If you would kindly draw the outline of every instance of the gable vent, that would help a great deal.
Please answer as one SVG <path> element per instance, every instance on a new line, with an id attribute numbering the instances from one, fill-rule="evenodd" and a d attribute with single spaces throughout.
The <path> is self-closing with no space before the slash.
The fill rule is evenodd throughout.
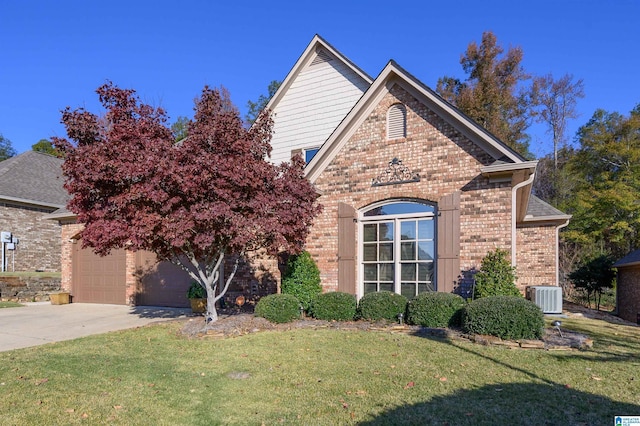
<path id="1" fill-rule="evenodd" d="M 327 53 L 323 50 L 317 50 L 316 52 L 316 56 L 313 60 L 310 65 L 312 66 L 317 65 L 328 62 L 332 60 L 332 57 Z"/>
<path id="2" fill-rule="evenodd" d="M 387 115 L 387 138 L 390 139 L 402 138 L 406 137 L 406 109 L 404 105 L 400 104 L 393 104 L 389 109 Z"/>

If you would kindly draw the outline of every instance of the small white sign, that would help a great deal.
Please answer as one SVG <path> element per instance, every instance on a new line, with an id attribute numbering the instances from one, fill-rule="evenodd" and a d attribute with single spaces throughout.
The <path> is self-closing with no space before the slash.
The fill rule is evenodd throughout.
<path id="1" fill-rule="evenodd" d="M 615 416 L 615 426 L 640 426 L 640 416 Z"/>

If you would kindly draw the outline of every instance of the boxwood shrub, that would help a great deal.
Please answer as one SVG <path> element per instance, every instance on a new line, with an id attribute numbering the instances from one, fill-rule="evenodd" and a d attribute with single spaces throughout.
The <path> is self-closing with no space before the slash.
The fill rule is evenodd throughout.
<path id="1" fill-rule="evenodd" d="M 493 335 L 505 339 L 540 339 L 543 333 L 544 319 L 541 309 L 535 303 L 518 296 L 492 296 L 471 301 L 464 309 L 462 323 L 463 328 L 467 333 Z"/>
<path id="2" fill-rule="evenodd" d="M 300 318 L 300 303 L 295 296 L 288 294 L 271 294 L 260 299 L 256 305 L 254 312 L 256 316 L 264 318 L 273 323 L 286 323 Z"/>
<path id="3" fill-rule="evenodd" d="M 415 325 L 420 325 L 426 327 L 439 327 L 460 326 L 462 310 L 466 303 L 462 297 L 456 294 L 439 292 L 425 292 L 418 295 L 409 301 L 407 309 L 407 323 Z"/>
<path id="4" fill-rule="evenodd" d="M 375 321 L 380 320 L 397 321 L 399 313 L 405 314 L 408 301 L 405 296 L 389 291 L 366 293 L 360 300 L 358 306 L 358 317 L 367 320 L 371 320 Z"/>
<path id="5" fill-rule="evenodd" d="M 355 319 L 357 303 L 354 295 L 342 292 L 330 292 L 320 294 L 313 299 L 310 306 L 310 314 L 317 319 L 325 320 L 348 321 Z"/>

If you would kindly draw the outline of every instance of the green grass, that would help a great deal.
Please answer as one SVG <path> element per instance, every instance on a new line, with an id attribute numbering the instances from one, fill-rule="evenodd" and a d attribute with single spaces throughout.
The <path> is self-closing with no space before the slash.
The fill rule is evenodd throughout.
<path id="1" fill-rule="evenodd" d="M 591 334 L 595 342 L 593 350 L 568 352 L 512 349 L 476 345 L 471 343 L 380 332 L 324 330 L 299 330 L 283 332 L 264 332 L 222 340 L 189 340 L 178 335 L 179 322 L 169 323 L 20 350 L 0 353 L 0 410 L 3 424 L 20 425 L 98 424 L 211 425 L 311 424 L 316 425 L 360 424 L 369 425 L 410 424 L 491 425 L 502 424 L 599 425 L 613 424 L 613 415 L 636 415 L 640 413 L 640 328 L 584 319 L 563 320 L 563 327 Z"/>
<path id="2" fill-rule="evenodd" d="M 21 304 L 16 302 L 8 301 L 0 301 L 0 308 L 5 308 L 20 307 L 25 306 Z"/>

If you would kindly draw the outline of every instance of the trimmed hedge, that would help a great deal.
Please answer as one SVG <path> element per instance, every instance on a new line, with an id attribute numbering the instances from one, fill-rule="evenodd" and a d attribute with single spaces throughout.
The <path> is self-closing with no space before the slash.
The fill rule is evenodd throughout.
<path id="1" fill-rule="evenodd" d="M 409 301 L 407 309 L 407 323 L 415 325 L 420 325 L 426 327 L 439 327 L 460 326 L 461 322 L 462 309 L 466 303 L 462 297 L 456 294 L 451 293 L 433 292 L 425 292 L 418 295 Z"/>
<path id="2" fill-rule="evenodd" d="M 358 317 L 367 320 L 371 320 L 375 321 L 380 320 L 397 321 L 399 313 L 405 314 L 408 301 L 406 297 L 402 295 L 388 291 L 381 291 L 366 294 L 361 298 L 358 307 Z"/>
<path id="3" fill-rule="evenodd" d="M 355 319 L 357 304 L 355 295 L 342 292 L 329 292 L 318 295 L 312 300 L 309 311 L 311 315 L 317 319 L 325 320 L 348 321 Z"/>
<path id="4" fill-rule="evenodd" d="M 471 301 L 464 309 L 462 324 L 464 330 L 469 333 L 491 335 L 510 340 L 519 339 L 538 339 L 542 337 L 544 326 L 544 319 L 542 310 L 534 303 L 519 296 L 492 296 Z"/>
<path id="5" fill-rule="evenodd" d="M 256 316 L 264 318 L 271 322 L 278 323 L 286 323 L 300 318 L 300 303 L 295 296 L 288 294 L 271 294 L 260 299 L 256 305 L 254 312 Z"/>
<path id="6" fill-rule="evenodd" d="M 310 254 L 306 251 L 297 255 L 291 256 L 287 262 L 286 270 L 282 278 L 281 290 L 285 294 L 291 294 L 297 297 L 304 309 L 308 310 L 312 299 L 322 292 L 321 282 L 319 269 Z"/>

